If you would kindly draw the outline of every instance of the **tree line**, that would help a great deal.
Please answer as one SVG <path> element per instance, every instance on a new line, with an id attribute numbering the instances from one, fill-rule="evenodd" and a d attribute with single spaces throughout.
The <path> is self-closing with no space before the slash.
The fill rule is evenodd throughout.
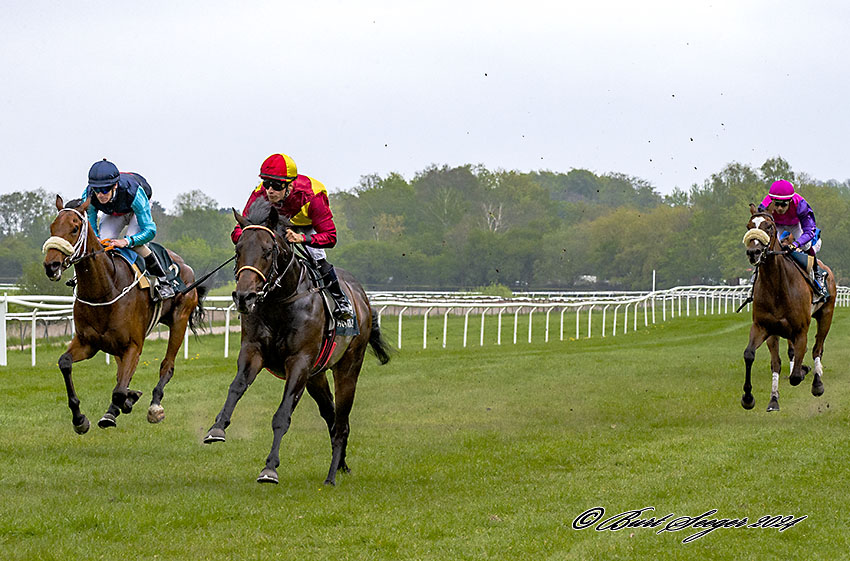
<path id="1" fill-rule="evenodd" d="M 482 166 L 429 166 L 408 180 L 398 174 L 364 176 L 356 188 L 329 195 L 338 231 L 338 244 L 329 254 L 329 261 L 354 273 L 368 289 L 472 289 L 499 285 L 513 290 L 598 288 L 648 290 L 655 270 L 658 288 L 692 284 L 735 284 L 752 274 L 741 241 L 749 215 L 748 204 L 761 201 L 774 179 L 789 179 L 812 205 L 824 240 L 820 257 L 833 268 L 840 280 L 850 269 L 850 255 L 839 249 L 850 245 L 850 222 L 844 219 L 850 209 L 850 182 L 820 181 L 792 169 L 787 161 L 777 156 L 757 168 L 734 161 L 699 185 L 661 196 L 651 184 L 639 178 L 615 173 L 599 175 L 587 170 L 522 172 L 488 169 Z M 173 213 L 167 213 L 157 201 L 151 205 L 158 230 L 156 240 L 180 254 L 200 275 L 232 256 L 232 213 L 198 190 L 178 195 Z M 0 278 L 17 280 L 27 291 L 67 291 L 48 284 L 41 267 L 40 246 L 55 215 L 54 196 L 39 190 L 0 195 Z M 232 280 L 232 270 L 224 269 L 213 278 L 214 285 Z"/>

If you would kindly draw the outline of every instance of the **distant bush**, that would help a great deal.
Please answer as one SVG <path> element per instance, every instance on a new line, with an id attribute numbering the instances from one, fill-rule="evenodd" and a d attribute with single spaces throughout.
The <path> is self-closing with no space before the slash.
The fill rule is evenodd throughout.
<path id="1" fill-rule="evenodd" d="M 473 289 L 473 292 L 479 293 L 483 295 L 503 297 L 504 298 L 509 298 L 513 296 L 513 294 L 510 288 L 502 284 L 497 283 L 493 283 L 487 286 L 479 287 Z"/>

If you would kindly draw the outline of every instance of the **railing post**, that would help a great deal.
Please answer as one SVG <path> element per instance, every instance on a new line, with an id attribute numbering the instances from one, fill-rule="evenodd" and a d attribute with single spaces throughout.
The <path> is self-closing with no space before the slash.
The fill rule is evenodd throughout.
<path id="1" fill-rule="evenodd" d="M 498 313 L 498 317 L 497 338 L 497 345 L 501 345 L 502 320 L 502 315 L 506 308 L 501 308 Z"/>
<path id="2" fill-rule="evenodd" d="M 408 309 L 407 305 L 400 310 L 398 320 L 398 343 L 397 347 L 400 349 L 402 346 L 402 319 L 403 313 Z"/>
<path id="3" fill-rule="evenodd" d="M 433 307 L 429 307 L 425 312 L 424 316 L 423 331 L 423 349 L 427 349 L 427 331 L 428 315 L 433 309 Z"/>
<path id="4" fill-rule="evenodd" d="M 6 324 L 7 319 L 6 316 L 8 309 L 7 295 L 4 293 L 2 301 L 0 304 L 0 366 L 7 366 L 7 353 Z"/>
<path id="5" fill-rule="evenodd" d="M 231 318 L 230 314 L 231 310 L 235 304 L 233 304 L 225 310 L 225 326 L 224 349 L 224 358 L 229 358 L 229 348 L 230 328 Z"/>
<path id="6" fill-rule="evenodd" d="M 447 320 L 449 312 L 454 308 L 450 307 L 446 309 L 444 314 L 443 331 L 442 347 L 445 348 L 447 340 Z"/>
<path id="7" fill-rule="evenodd" d="M 36 318 L 37 308 L 34 308 L 32 314 L 31 339 L 31 363 L 33 367 L 36 366 Z"/>
<path id="8" fill-rule="evenodd" d="M 463 341 L 463 345 L 464 349 L 467 345 L 468 331 L 468 318 L 473 308 L 469 308 L 465 313 L 464 318 Z"/>
<path id="9" fill-rule="evenodd" d="M 532 343 L 532 322 L 533 314 L 536 309 L 537 308 L 532 307 L 530 310 L 529 316 L 528 333 L 528 343 Z"/>
<path id="10" fill-rule="evenodd" d="M 483 308 L 482 314 L 481 316 L 480 337 L 480 341 L 479 346 L 483 346 L 484 342 L 484 336 L 485 318 L 486 308 Z"/>

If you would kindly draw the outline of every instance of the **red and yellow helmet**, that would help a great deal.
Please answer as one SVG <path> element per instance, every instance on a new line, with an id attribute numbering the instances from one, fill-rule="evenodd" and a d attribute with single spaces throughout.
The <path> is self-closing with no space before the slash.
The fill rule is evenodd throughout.
<path id="1" fill-rule="evenodd" d="M 261 170 L 259 177 L 263 179 L 272 179 L 282 181 L 290 181 L 295 179 L 297 175 L 297 170 L 296 165 L 293 159 L 287 155 L 283 154 L 273 154 L 266 159 L 261 166 Z"/>

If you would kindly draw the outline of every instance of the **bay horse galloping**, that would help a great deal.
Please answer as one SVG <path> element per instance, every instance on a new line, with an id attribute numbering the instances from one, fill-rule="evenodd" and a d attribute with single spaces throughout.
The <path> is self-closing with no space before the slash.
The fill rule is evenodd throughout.
<path id="1" fill-rule="evenodd" d="M 355 311 L 355 320 L 349 320 L 352 336 L 328 330 L 329 313 L 323 302 L 323 296 L 285 238 L 285 228 L 291 225 L 265 201 L 257 201 L 251 206 L 248 219 L 233 211 L 244 231 L 236 244 L 236 289 L 232 296 L 241 315 L 241 342 L 236 375 L 230 386 L 225 403 L 204 440 L 208 443 L 223 441 L 236 404 L 263 367 L 285 381 L 282 401 L 272 419 L 273 443 L 257 482 L 278 483 L 279 450 L 282 438 L 289 428 L 292 414 L 305 389 L 316 402 L 329 430 L 332 447 L 332 458 L 325 484 L 334 485 L 337 471 L 350 472 L 346 462 L 346 450 L 349 432 L 349 416 L 353 403 L 356 386 L 368 345 L 383 365 L 390 360 L 390 348 L 383 338 L 363 287 L 348 272 L 337 269 L 341 285 L 346 292 Z M 334 390 L 332 395 L 326 373 L 327 368 L 333 370 Z"/>
<path id="2" fill-rule="evenodd" d="M 756 270 L 752 299 L 753 321 L 750 331 L 748 344 L 744 352 L 745 368 L 744 392 L 741 402 L 744 409 L 752 409 L 756 403 L 751 391 L 751 370 L 757 348 L 766 340 L 771 356 L 772 382 L 771 400 L 766 411 L 779 410 L 778 390 L 781 361 L 779 354 L 779 337 L 787 339 L 790 364 L 790 384 L 795 386 L 801 383 L 809 369 L 803 365 L 811 319 L 817 320 L 816 340 L 812 353 L 814 361 L 814 374 L 811 391 L 815 397 L 824 394 L 822 358 L 825 339 L 831 326 L 836 298 L 836 283 L 831 270 L 821 263 L 820 267 L 827 272 L 828 300 L 813 304 L 814 292 L 801 269 L 778 240 L 777 228 L 770 212 L 759 212 L 751 203 L 750 208 L 751 215 L 744 238 L 748 259 Z"/>
<path id="3" fill-rule="evenodd" d="M 119 413 L 129 413 L 143 392 L 128 389 L 138 363 L 147 332 L 159 315 L 158 322 L 170 326 L 167 350 L 161 363 L 159 381 L 153 391 L 147 418 L 150 423 L 160 422 L 165 415 L 162 405 L 163 389 L 173 375 L 175 357 L 183 341 L 187 325 L 195 332 L 203 316 L 202 298 L 205 289 L 194 289 L 161 302 L 161 308 L 153 302 L 148 290 L 138 287 L 140 278 L 125 259 L 104 250 L 85 214 L 91 201 L 72 200 L 64 207 L 62 197 L 57 196 L 56 205 L 59 213 L 50 226 L 51 237 L 45 244 L 44 270 L 50 280 L 59 281 L 64 270 L 73 265 L 76 273 L 77 285 L 73 310 L 75 333 L 66 351 L 59 359 L 58 364 L 64 378 L 75 431 L 81 435 L 88 431 L 90 423 L 82 412 L 72 379 L 72 363 L 92 358 L 99 350 L 115 356 L 117 364 L 117 381 L 108 410 L 97 424 L 102 428 L 114 427 Z M 168 252 L 172 259 L 179 267 L 179 276 L 187 286 L 194 281 L 194 272 L 178 255 Z"/>

